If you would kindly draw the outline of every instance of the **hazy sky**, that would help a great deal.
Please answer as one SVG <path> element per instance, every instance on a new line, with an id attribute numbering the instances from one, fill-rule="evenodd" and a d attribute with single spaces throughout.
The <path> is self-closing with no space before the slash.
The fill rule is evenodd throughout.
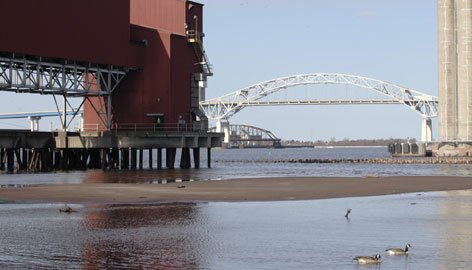
<path id="1" fill-rule="evenodd" d="M 293 74 L 323 72 L 354 74 L 391 82 L 437 96 L 437 31 L 436 0 L 294 0 L 290 1 L 272 0 L 202 0 L 205 5 L 205 46 L 214 67 L 215 76 L 209 80 L 207 97 L 216 97 L 259 82 Z M 401 105 L 368 106 L 310 106 L 297 106 L 246 108 L 232 118 L 230 122 L 259 126 L 272 131 L 279 137 L 300 139 L 357 138 L 420 137 L 420 118 L 416 113 Z M 317 91 L 321 86 L 310 86 L 310 91 Z"/>
<path id="2" fill-rule="evenodd" d="M 294 74 L 324 72 L 354 74 L 387 81 L 437 96 L 437 43 L 436 0 L 293 0 L 289 1 L 273 0 L 201 0 L 205 5 L 205 46 L 214 67 L 215 76 L 209 79 L 207 98 L 220 96 L 262 81 Z M 370 106 L 297 106 L 246 108 L 232 118 L 231 123 L 255 125 L 272 131 L 281 138 L 311 140 L 348 137 L 355 138 L 420 137 L 420 118 L 416 113 L 401 105 Z M 50 97 L 23 95 L 21 100 L 14 94 L 0 93 L 0 112 L 31 111 L 55 108 Z M 26 120 L 0 122 L 0 127 L 29 126 Z M 293 91 L 310 92 L 320 90 L 321 86 L 311 86 L 306 89 Z M 44 120 L 41 124 L 44 128 L 52 120 Z"/>

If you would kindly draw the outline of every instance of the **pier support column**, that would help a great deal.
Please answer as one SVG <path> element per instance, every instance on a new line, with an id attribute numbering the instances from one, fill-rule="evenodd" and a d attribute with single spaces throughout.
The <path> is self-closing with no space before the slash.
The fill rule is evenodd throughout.
<path id="1" fill-rule="evenodd" d="M 9 172 L 13 172 L 14 170 L 14 150 L 12 149 L 8 149 L 6 150 L 7 160 L 7 169 Z"/>
<path id="2" fill-rule="evenodd" d="M 220 133 L 224 133 L 224 137 L 222 146 L 224 147 L 222 148 L 228 148 L 230 144 L 230 125 L 229 121 L 225 120 L 218 120 L 216 124 L 216 132 Z"/>
<path id="3" fill-rule="evenodd" d="M 23 148 L 22 151 L 22 166 L 23 170 L 27 170 L 28 164 L 28 152 L 26 148 Z"/>
<path id="4" fill-rule="evenodd" d="M 151 148 L 147 151 L 149 151 L 148 154 L 149 169 L 152 169 L 153 167 L 153 149 Z"/>
<path id="5" fill-rule="evenodd" d="M 2 147 L 0 150 L 0 170 L 3 171 L 5 170 L 5 151 Z"/>
<path id="6" fill-rule="evenodd" d="M 191 168 L 190 151 L 190 149 L 188 148 L 182 148 L 180 164 L 180 168 L 184 169 L 188 169 Z"/>
<path id="7" fill-rule="evenodd" d="M 430 118 L 423 118 L 422 120 L 421 139 L 422 142 L 431 142 L 432 140 L 432 122 Z"/>
<path id="8" fill-rule="evenodd" d="M 111 169 L 118 169 L 119 167 L 119 161 L 120 163 L 119 154 L 119 150 L 115 148 L 114 147 L 111 151 L 111 160 L 110 165 Z"/>
<path id="9" fill-rule="evenodd" d="M 211 168 L 211 148 L 207 148 L 207 167 L 210 168 Z"/>
<path id="10" fill-rule="evenodd" d="M 23 170 L 23 168 L 22 164 L 23 164 L 21 156 L 21 149 L 15 149 L 14 151 L 17 163 L 16 161 L 16 167 L 17 171 L 19 171 Z"/>
<path id="11" fill-rule="evenodd" d="M 140 150 L 139 148 L 139 158 L 138 167 L 141 171 L 143 168 L 143 154 L 144 156 L 143 151 L 145 151 L 141 148 Z"/>
<path id="12" fill-rule="evenodd" d="M 131 149 L 131 166 L 130 166 L 132 170 L 138 169 L 137 168 L 137 149 L 133 149 L 135 148 Z"/>
<path id="13" fill-rule="evenodd" d="M 200 167 L 200 148 L 193 148 L 194 167 L 195 169 L 199 169 Z"/>
<path id="14" fill-rule="evenodd" d="M 121 149 L 121 169 L 129 169 L 129 149 L 123 148 L 125 149 Z"/>
<path id="15" fill-rule="evenodd" d="M 166 167 L 169 169 L 174 169 L 175 167 L 175 166 L 176 148 L 166 148 Z"/>
<path id="16" fill-rule="evenodd" d="M 101 164 L 101 168 L 102 170 L 106 170 L 107 166 L 107 151 L 106 149 L 102 149 L 100 150 Z"/>
<path id="17" fill-rule="evenodd" d="M 162 148 L 158 148 L 157 151 L 157 168 L 158 170 L 162 169 Z"/>

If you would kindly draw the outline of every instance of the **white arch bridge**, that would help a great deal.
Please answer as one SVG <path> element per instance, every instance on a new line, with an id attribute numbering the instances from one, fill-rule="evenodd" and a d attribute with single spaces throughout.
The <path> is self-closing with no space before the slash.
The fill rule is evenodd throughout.
<path id="1" fill-rule="evenodd" d="M 203 101 L 200 102 L 200 107 L 208 119 L 212 119 L 217 120 L 217 124 L 216 131 L 225 133 L 225 143 L 229 143 L 230 138 L 229 125 L 229 119 L 244 108 L 255 106 L 309 105 L 346 105 L 389 104 L 400 104 L 405 106 L 414 111 L 422 117 L 422 124 L 421 141 L 432 141 L 432 128 L 431 119 L 437 117 L 438 111 L 438 98 L 412 89 L 387 82 L 359 76 L 343 74 L 329 73 L 313 73 L 309 74 L 294 75 L 262 82 L 220 97 Z M 267 101 L 262 99 L 279 91 L 294 87 L 306 85 L 325 85 L 327 84 L 350 85 L 371 90 L 381 95 L 382 99 L 362 99 L 356 100 L 352 99 L 340 100 L 331 99 L 323 100 L 281 100 Z"/>

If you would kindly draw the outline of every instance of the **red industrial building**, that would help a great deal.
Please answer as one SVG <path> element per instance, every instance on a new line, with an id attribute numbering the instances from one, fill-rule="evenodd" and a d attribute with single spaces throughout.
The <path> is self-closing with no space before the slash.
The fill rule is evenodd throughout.
<path id="1" fill-rule="evenodd" d="M 77 138 L 56 139 L 56 147 L 61 148 L 77 147 L 107 149 L 136 148 L 140 149 L 167 148 L 175 153 L 175 147 L 182 149 L 219 146 L 220 136 L 210 135 L 200 136 L 206 131 L 207 121 L 199 109 L 198 102 L 203 97 L 207 77 L 213 74 L 203 47 L 203 5 L 191 1 L 179 0 L 12 0 L 1 1 L 0 32 L 0 71 L 14 70 L 5 74 L 5 78 L 0 78 L 0 90 L 44 94 L 52 94 L 56 96 L 84 98 L 84 131 L 97 133 L 92 142 L 84 143 L 84 132 Z M 122 139 L 130 134 L 118 134 L 117 131 L 131 131 L 178 132 L 183 137 L 175 139 L 183 143 L 166 142 L 158 138 L 169 138 L 168 134 L 158 137 L 153 141 L 141 134 L 135 133 L 132 139 Z M 116 138 L 99 140 L 113 129 Z M 66 102 L 64 100 L 63 129 L 67 131 L 66 120 Z"/>
<path id="2" fill-rule="evenodd" d="M 197 108 L 192 108 L 192 75 L 204 73 L 200 64 L 204 60 L 198 50 L 198 44 L 189 43 L 189 33 L 195 33 L 201 42 L 203 5 L 194 2 L 182 0 L 46 0 L 42 1 L 28 0 L 2 1 L 1 7 L 4 11 L 0 17 L 1 30 L 0 35 L 0 51 L 58 59 L 103 65 L 113 65 L 127 70 L 127 74 L 112 93 L 112 127 L 153 124 L 157 121 L 169 125 L 176 124 L 183 119 L 187 124 L 194 122 Z M 85 129 L 91 129 L 99 124 L 101 131 L 105 128 L 106 118 L 106 101 L 101 107 L 97 98 L 93 98 L 94 106 L 85 101 Z"/>

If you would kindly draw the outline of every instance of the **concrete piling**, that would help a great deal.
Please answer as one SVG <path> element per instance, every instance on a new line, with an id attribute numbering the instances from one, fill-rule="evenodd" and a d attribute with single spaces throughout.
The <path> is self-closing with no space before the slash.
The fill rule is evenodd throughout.
<path id="1" fill-rule="evenodd" d="M 176 152 L 176 148 L 167 148 L 166 151 L 166 167 L 169 169 L 174 169 L 175 163 Z"/>
<path id="2" fill-rule="evenodd" d="M 149 169 L 152 169 L 153 167 L 153 149 L 151 148 L 147 150 L 149 151 L 148 154 L 148 159 L 149 165 Z"/>
<path id="3" fill-rule="evenodd" d="M 199 169 L 200 167 L 200 148 L 193 148 L 194 167 L 195 169 Z"/>
<path id="4" fill-rule="evenodd" d="M 210 168 L 211 168 L 211 148 L 207 148 L 207 167 Z"/>
<path id="5" fill-rule="evenodd" d="M 138 167 L 141 171 L 143 168 L 143 158 L 144 152 L 143 154 L 144 150 L 143 149 L 139 149 L 139 158 Z"/>
<path id="6" fill-rule="evenodd" d="M 3 171 L 5 170 L 5 151 L 2 147 L 0 150 L 0 170 Z"/>
<path id="7" fill-rule="evenodd" d="M 191 168 L 190 151 L 190 149 L 188 148 L 182 148 L 181 154 L 180 167 L 182 169 L 187 169 Z"/>
<path id="8" fill-rule="evenodd" d="M 137 149 L 133 148 L 132 148 L 130 152 L 131 154 L 131 158 L 130 169 L 134 170 L 137 169 Z"/>
<path id="9" fill-rule="evenodd" d="M 158 170 L 162 169 L 162 148 L 158 148 L 157 151 L 157 168 Z"/>

